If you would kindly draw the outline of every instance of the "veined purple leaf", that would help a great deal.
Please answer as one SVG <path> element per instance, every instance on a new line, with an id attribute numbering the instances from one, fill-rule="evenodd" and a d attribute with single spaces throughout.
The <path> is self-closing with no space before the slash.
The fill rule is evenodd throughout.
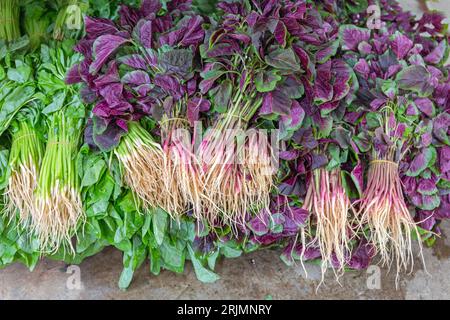
<path id="1" fill-rule="evenodd" d="M 339 101 L 333 101 L 329 102 L 326 102 L 318 106 L 320 109 L 320 113 L 322 117 L 324 117 L 326 116 L 334 110 L 337 109 L 339 105 Z"/>
<path id="2" fill-rule="evenodd" d="M 415 104 L 422 113 L 423 113 L 430 118 L 434 116 L 435 110 L 433 102 L 430 99 L 426 98 L 418 98 L 414 100 Z"/>
<path id="3" fill-rule="evenodd" d="M 278 81 L 282 79 L 282 78 L 279 74 L 278 76 L 277 70 L 270 70 L 266 71 L 262 70 L 257 73 L 254 82 L 255 82 L 256 90 L 260 92 L 269 92 L 274 90 L 276 86 Z"/>
<path id="4" fill-rule="evenodd" d="M 129 41 L 128 39 L 119 36 L 111 35 L 104 35 L 97 38 L 94 43 L 94 50 L 95 58 L 94 62 L 90 65 L 89 72 L 92 74 L 96 74 L 104 64 L 107 60 L 120 46 Z"/>
<path id="5" fill-rule="evenodd" d="M 157 74 L 154 78 L 154 84 L 159 87 L 163 90 L 171 95 L 176 99 L 180 99 L 181 97 L 184 93 L 184 91 L 178 80 L 174 77 L 169 75 L 163 75 Z"/>
<path id="6" fill-rule="evenodd" d="M 145 60 L 141 55 L 137 54 L 132 54 L 124 56 L 118 58 L 118 61 L 130 67 L 137 69 L 147 70 L 149 68 L 148 67 Z"/>
<path id="7" fill-rule="evenodd" d="M 142 16 L 138 9 L 132 8 L 128 6 L 124 5 L 121 5 L 119 9 L 120 25 L 123 27 L 127 27 L 131 29 L 137 24 L 139 20 Z"/>
<path id="8" fill-rule="evenodd" d="M 264 94 L 263 102 L 259 113 L 262 115 L 278 114 L 279 115 L 289 115 L 291 109 L 292 101 L 287 95 L 280 90 L 275 90 Z"/>
<path id="9" fill-rule="evenodd" d="M 416 155 L 410 164 L 409 168 L 406 173 L 407 176 L 410 176 L 415 177 L 419 175 L 427 168 L 430 162 L 433 158 L 433 152 L 431 148 L 425 148 L 421 150 L 421 152 Z"/>
<path id="10" fill-rule="evenodd" d="M 186 21 L 185 24 L 185 28 L 182 35 L 180 42 L 180 45 L 185 46 L 193 45 L 197 45 L 201 43 L 203 39 L 204 35 L 204 30 L 203 30 L 201 25 L 203 22 L 203 18 L 200 16 L 193 16 L 193 17 Z"/>
<path id="11" fill-rule="evenodd" d="M 100 95 L 106 100 L 109 105 L 113 105 L 121 102 L 123 99 L 122 92 L 123 94 L 123 85 L 120 83 L 113 83 L 102 87 L 99 91 Z"/>
<path id="12" fill-rule="evenodd" d="M 350 175 L 353 182 L 358 191 L 359 195 L 362 195 L 363 189 L 363 180 L 364 172 L 362 164 L 359 160 L 357 164 L 352 170 Z"/>
<path id="13" fill-rule="evenodd" d="M 313 170 L 324 166 L 328 163 L 328 159 L 326 155 L 322 154 L 319 154 L 314 152 L 313 154 L 312 152 L 312 157 L 311 170 Z M 314 183 L 313 179 L 312 181 L 311 179 L 310 183 Z"/>
<path id="14" fill-rule="evenodd" d="M 417 191 L 422 194 L 425 195 L 429 195 L 436 194 L 438 191 L 435 181 L 434 181 L 431 179 L 421 179 L 418 185 Z"/>
<path id="15" fill-rule="evenodd" d="M 195 125 L 193 123 L 199 119 L 199 113 L 208 111 L 210 108 L 210 102 L 202 97 L 193 97 L 188 101 L 187 108 L 187 117 L 191 125 Z"/>
<path id="16" fill-rule="evenodd" d="M 107 85 L 120 82 L 120 80 L 116 61 L 112 60 L 108 65 L 106 72 L 105 72 L 93 81 L 97 90 Z"/>
<path id="17" fill-rule="evenodd" d="M 282 21 L 279 21 L 274 32 L 274 36 L 276 41 L 282 46 L 284 47 L 286 44 L 286 39 L 287 31 L 286 27 Z"/>
<path id="18" fill-rule="evenodd" d="M 80 66 L 79 62 L 78 64 L 74 64 L 69 70 L 66 75 L 65 82 L 67 84 L 73 84 L 78 83 L 83 81 L 79 70 Z"/>
<path id="19" fill-rule="evenodd" d="M 333 100 L 336 101 L 343 99 L 350 91 L 350 86 L 349 82 L 351 78 L 352 70 L 343 60 L 338 59 L 332 61 L 332 71 L 334 76 L 333 93 Z"/>
<path id="20" fill-rule="evenodd" d="M 354 70 L 364 77 L 366 79 L 368 78 L 370 71 L 370 67 L 366 60 L 364 59 L 359 59 L 359 60 L 354 66 Z"/>
<path id="21" fill-rule="evenodd" d="M 106 152 L 111 150 L 118 145 L 121 137 L 127 133 L 119 123 L 98 117 L 94 115 L 93 120 L 93 139 L 95 143 L 102 151 Z"/>
<path id="22" fill-rule="evenodd" d="M 333 117 L 327 116 L 328 117 L 323 117 L 318 113 L 317 113 L 313 115 L 313 121 L 316 126 L 317 126 L 320 139 L 321 138 L 325 138 L 329 136 L 332 130 L 333 122 Z"/>
<path id="23" fill-rule="evenodd" d="M 268 209 L 262 209 L 262 211 L 255 217 L 247 223 L 249 227 L 257 236 L 261 236 L 269 232 L 269 221 L 270 213 L 266 210 Z"/>
<path id="24" fill-rule="evenodd" d="M 358 270 L 366 269 L 370 264 L 371 259 L 374 254 L 375 250 L 372 245 L 369 244 L 364 241 L 358 245 L 354 251 L 353 249 L 352 255 L 349 262 L 348 261 L 348 266 L 353 269 Z"/>
<path id="25" fill-rule="evenodd" d="M 450 172 L 450 147 L 448 146 L 444 146 L 441 148 L 439 148 L 439 167 L 442 173 L 445 173 Z"/>
<path id="26" fill-rule="evenodd" d="M 304 227 L 306 224 L 310 215 L 310 212 L 302 208 L 298 207 L 291 207 L 290 210 L 288 210 L 289 215 L 292 219 L 297 225 L 299 227 Z"/>
<path id="27" fill-rule="evenodd" d="M 413 41 L 409 39 L 409 38 L 398 31 L 392 36 L 391 41 L 391 47 L 393 51 L 396 55 L 398 59 L 404 59 L 413 46 Z"/>
<path id="28" fill-rule="evenodd" d="M 430 64 L 432 64 L 436 65 L 442 62 L 446 54 L 447 48 L 447 42 L 446 40 L 442 40 L 437 47 L 433 49 L 433 51 L 426 56 L 424 57 L 424 61 Z"/>
<path id="29" fill-rule="evenodd" d="M 373 49 L 371 45 L 367 42 L 366 41 L 362 41 L 362 42 L 358 44 L 358 51 L 362 56 L 366 56 L 372 53 L 373 53 Z"/>
<path id="30" fill-rule="evenodd" d="M 214 110 L 220 113 L 225 113 L 228 108 L 230 99 L 231 99 L 233 87 L 231 81 L 227 79 L 221 83 L 216 87 L 217 91 L 214 96 Z"/>
<path id="31" fill-rule="evenodd" d="M 265 58 L 266 63 L 273 67 L 286 71 L 297 72 L 301 70 L 299 62 L 295 53 L 292 48 L 288 48 L 284 49 L 283 48 L 279 48 L 269 53 Z"/>
<path id="32" fill-rule="evenodd" d="M 433 121 L 433 133 L 436 138 L 440 141 L 448 145 L 450 145 L 450 139 L 448 134 L 450 126 L 450 114 L 446 112 L 444 112 L 436 116 L 436 117 Z"/>
<path id="33" fill-rule="evenodd" d="M 292 107 L 289 115 L 282 115 L 280 118 L 280 125 L 279 123 L 281 133 L 280 134 L 280 139 L 285 139 L 289 137 L 295 131 L 301 127 L 305 114 L 304 110 L 296 100 L 292 100 Z"/>
<path id="34" fill-rule="evenodd" d="M 145 48 L 152 48 L 153 38 L 153 34 L 152 36 L 153 30 L 153 26 L 152 28 L 153 21 L 151 20 L 140 20 L 137 25 L 136 27 L 138 31 L 138 37 L 139 41 L 144 47 Z"/>
<path id="35" fill-rule="evenodd" d="M 116 26 L 111 20 L 102 18 L 95 18 L 87 16 L 85 18 L 85 23 L 86 33 L 89 38 L 94 39 L 99 37 L 103 35 L 112 35 L 118 32 L 119 31 Z"/>
<path id="36" fill-rule="evenodd" d="M 278 86 L 278 89 L 285 93 L 289 98 L 294 99 L 298 99 L 302 97 L 304 93 L 304 87 L 302 82 L 295 77 L 293 76 L 287 76 L 283 83 Z"/>
<path id="37" fill-rule="evenodd" d="M 440 198 L 438 194 L 434 194 L 430 195 L 423 195 L 422 198 L 422 205 L 420 206 L 419 207 L 424 210 L 433 210 L 439 207 L 440 205 Z"/>
<path id="38" fill-rule="evenodd" d="M 291 161 L 297 159 L 299 156 L 299 151 L 297 150 L 288 150 L 284 151 L 280 151 L 279 154 L 280 159 L 288 161 Z"/>
<path id="39" fill-rule="evenodd" d="M 187 75 L 191 71 L 193 62 L 193 54 L 192 50 L 188 49 L 172 49 L 174 50 L 167 51 L 160 54 L 158 59 L 159 67 L 165 72 L 171 74 L 177 74 L 183 77 Z"/>
<path id="40" fill-rule="evenodd" d="M 314 91 L 315 92 L 314 99 L 315 103 L 320 104 L 330 101 L 333 97 L 333 86 L 331 82 L 332 77 L 331 68 L 331 62 L 330 60 L 323 64 L 318 66 L 317 71 L 316 84 L 315 82 Z"/>
<path id="41" fill-rule="evenodd" d="M 321 64 L 326 62 L 327 61 L 333 56 L 335 55 L 339 46 L 339 40 L 336 40 L 331 43 L 332 44 L 327 44 L 327 46 L 316 53 L 316 61 Z"/>
<path id="42" fill-rule="evenodd" d="M 150 82 L 150 78 L 147 72 L 140 70 L 136 70 L 127 73 L 121 78 L 122 83 L 135 85 L 138 86 L 144 84 L 149 84 Z"/>
<path id="43" fill-rule="evenodd" d="M 417 92 L 420 96 L 427 96 L 431 94 L 434 88 L 429 84 L 431 75 L 425 67 L 417 65 L 413 65 L 405 68 L 398 73 L 396 77 L 396 80 L 400 89 L 409 90 Z"/>
<path id="44" fill-rule="evenodd" d="M 409 103 L 406 110 L 406 115 L 409 116 L 415 116 L 419 115 L 420 112 L 419 111 L 415 105 L 414 103 Z"/>
<path id="45" fill-rule="evenodd" d="M 147 17 L 151 15 L 156 15 L 162 7 L 161 2 L 160 0 L 143 0 L 141 4 L 140 11 L 142 12 L 145 17 Z"/>
<path id="46" fill-rule="evenodd" d="M 314 136 L 312 132 L 312 128 L 301 128 L 295 132 L 292 138 L 293 141 L 298 145 L 300 145 L 305 148 L 311 150 L 317 147 L 318 143 Z"/>
<path id="47" fill-rule="evenodd" d="M 360 28 L 356 26 L 352 25 L 342 25 L 339 29 L 340 40 L 343 50 L 351 50 L 356 51 L 358 47 L 359 43 L 364 41 L 368 42 L 370 38 L 370 30 L 368 29 Z"/>

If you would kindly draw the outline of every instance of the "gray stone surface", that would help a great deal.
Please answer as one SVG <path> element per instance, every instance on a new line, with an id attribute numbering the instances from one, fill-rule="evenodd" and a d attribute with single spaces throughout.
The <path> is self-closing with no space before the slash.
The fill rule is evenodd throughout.
<path id="1" fill-rule="evenodd" d="M 429 275 L 424 270 L 418 258 L 412 275 L 402 275 L 397 290 L 395 284 L 395 273 L 382 269 L 379 283 L 376 278 L 377 267 L 372 267 L 369 271 L 347 272 L 337 283 L 332 273 L 327 274 L 324 282 L 319 286 L 321 275 L 319 266 L 308 263 L 305 267 L 309 276 L 306 279 L 302 266 L 288 267 L 279 259 L 279 250 L 266 250 L 243 256 L 239 258 L 222 260 L 218 263 L 217 270 L 222 279 L 212 284 L 204 284 L 196 280 L 195 274 L 189 262 L 183 275 L 178 275 L 165 270 L 158 276 L 150 275 L 148 262 L 137 271 L 133 282 L 127 291 L 118 290 L 117 283 L 121 272 L 122 258 L 120 252 L 111 248 L 106 249 L 101 253 L 84 261 L 80 266 L 81 289 L 71 289 L 73 275 L 67 273 L 68 266 L 63 263 L 44 259 L 31 274 L 23 265 L 15 264 L 0 271 L 0 299 L 264 299 L 270 297 L 276 299 L 450 299 L 450 239 L 445 235 L 450 235 L 450 221 L 443 225 L 443 234 L 434 247 L 423 249 Z M 378 282 L 381 288 L 376 289 Z"/>

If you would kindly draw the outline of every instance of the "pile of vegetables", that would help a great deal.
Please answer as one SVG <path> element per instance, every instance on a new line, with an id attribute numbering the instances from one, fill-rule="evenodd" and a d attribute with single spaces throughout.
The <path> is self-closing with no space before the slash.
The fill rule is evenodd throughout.
<path id="1" fill-rule="evenodd" d="M 347 269 L 365 269 L 371 262 L 395 269 L 397 280 L 402 272 L 413 269 L 415 258 L 423 259 L 423 246 L 431 246 L 440 234 L 439 221 L 450 217 L 450 119 L 449 36 L 441 14 L 432 11 L 417 19 L 392 0 L 324 1 L 291 0 L 225 1 L 153 0 L 131 1 L 127 3 L 79 0 L 49 2 L 28 0 L 1 2 L 0 19 L 16 22 L 0 28 L 0 188 L 2 195 L 0 222 L 0 267 L 19 260 L 32 269 L 42 256 L 75 264 L 111 245 L 123 252 L 124 267 L 118 286 L 128 288 L 135 270 L 148 258 L 151 272 L 157 276 L 163 268 L 182 274 L 186 260 L 191 260 L 198 278 L 206 283 L 218 280 L 214 267 L 220 257 L 232 258 L 261 248 L 281 248 L 281 259 L 289 265 L 313 260 L 320 264 L 324 281 L 328 269 L 338 278 Z M 381 26 L 369 28 L 371 16 L 365 10 L 372 4 L 381 8 Z"/>

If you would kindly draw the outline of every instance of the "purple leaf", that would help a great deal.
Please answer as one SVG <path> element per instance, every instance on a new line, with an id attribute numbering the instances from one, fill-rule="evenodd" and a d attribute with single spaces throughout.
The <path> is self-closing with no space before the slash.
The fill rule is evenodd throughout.
<path id="1" fill-rule="evenodd" d="M 260 114 L 263 115 L 275 114 L 282 115 L 289 115 L 291 109 L 292 101 L 287 95 L 280 90 L 274 90 L 274 91 L 266 93 L 264 96 L 262 105 L 260 109 Z"/>
<path id="2" fill-rule="evenodd" d="M 433 103 L 430 99 L 426 98 L 419 98 L 415 100 L 414 101 L 419 110 L 427 116 L 429 117 L 433 117 L 435 112 L 435 111 Z"/>
<path id="3" fill-rule="evenodd" d="M 359 160 L 357 164 L 351 172 L 351 178 L 357 189 L 359 194 L 362 195 L 363 186 L 363 182 L 364 172 L 362 164 Z"/>
<path id="4" fill-rule="evenodd" d="M 353 249 L 352 255 L 349 262 L 348 261 L 348 266 L 353 269 L 358 270 L 366 269 L 370 264 L 371 259 L 373 256 L 375 251 L 373 247 L 369 244 L 364 241 L 362 241 L 354 251 Z"/>
<path id="5" fill-rule="evenodd" d="M 115 25 L 111 20 L 102 18 L 95 18 L 87 16 L 85 18 L 85 23 L 86 33 L 89 38 L 94 39 L 99 37 L 103 35 L 111 35 L 116 33 L 119 31 Z"/>
<path id="6" fill-rule="evenodd" d="M 252 231 L 252 232 L 258 236 L 266 235 L 269 231 L 269 214 L 265 212 L 268 210 L 264 209 L 263 210 L 264 212 L 259 214 L 251 220 L 248 222 L 248 226 Z"/>
<path id="7" fill-rule="evenodd" d="M 418 185 L 417 191 L 422 194 L 425 195 L 430 195 L 434 194 L 438 192 L 435 181 L 434 181 L 431 179 L 421 179 Z"/>
<path id="8" fill-rule="evenodd" d="M 342 25 L 339 29 L 340 40 L 343 50 L 351 50 L 356 51 L 358 47 L 359 43 L 364 41 L 368 42 L 370 38 L 370 30 L 357 27 L 353 25 Z"/>
<path id="9" fill-rule="evenodd" d="M 398 59 L 404 59 L 413 46 L 413 41 L 412 41 L 406 36 L 397 31 L 392 37 L 391 43 L 391 47 L 393 51 L 396 55 Z"/>
<path id="10" fill-rule="evenodd" d="M 433 153 L 431 149 L 429 148 L 424 148 L 421 152 L 416 155 L 410 164 L 409 168 L 405 175 L 415 177 L 417 176 L 428 167 L 429 164 L 433 157 Z"/>
<path id="11" fill-rule="evenodd" d="M 80 66 L 80 64 L 74 64 L 69 70 L 66 75 L 65 82 L 67 84 L 73 84 L 78 83 L 83 81 L 79 70 Z"/>
<path id="12" fill-rule="evenodd" d="M 94 43 L 94 50 L 95 58 L 94 62 L 90 65 L 89 72 L 92 74 L 96 74 L 111 55 L 123 44 L 129 41 L 128 39 L 119 36 L 109 35 L 104 35 L 97 38 Z"/>
<path id="13" fill-rule="evenodd" d="M 321 64 L 326 62 L 327 61 L 333 56 L 335 55 L 339 46 L 339 41 L 337 40 L 328 45 L 327 43 L 327 46 L 316 53 L 316 61 Z"/>
<path id="14" fill-rule="evenodd" d="M 332 76 L 331 71 L 331 61 L 327 61 L 327 62 L 317 67 L 317 75 L 316 82 L 314 88 L 315 95 L 314 96 L 314 101 L 319 104 L 329 101 L 333 98 L 333 87 L 331 81 Z"/>
<path id="15" fill-rule="evenodd" d="M 292 107 L 289 115 L 281 115 L 280 120 L 279 126 L 280 126 L 281 135 L 280 139 L 285 139 L 289 137 L 288 131 L 292 133 L 298 129 L 299 129 L 302 124 L 303 120 L 305 116 L 305 113 L 303 109 L 297 101 L 293 100 L 292 103 Z"/>
<path id="16" fill-rule="evenodd" d="M 274 32 L 274 36 L 276 41 L 282 46 L 284 47 L 286 44 L 286 36 L 287 32 L 286 27 L 282 21 L 279 21 Z"/>
<path id="17" fill-rule="evenodd" d="M 443 59 L 445 56 L 447 48 L 447 42 L 443 39 L 435 49 L 430 53 L 426 56 L 424 57 L 424 61 L 430 64 L 434 64 L 436 65 L 440 63 Z"/>
<path id="18" fill-rule="evenodd" d="M 193 123 L 199 119 L 199 113 L 208 111 L 210 108 L 210 102 L 202 97 L 193 97 L 188 101 L 187 108 L 187 117 L 191 125 L 195 125 Z"/>
<path id="19" fill-rule="evenodd" d="M 124 56 L 118 58 L 118 61 L 130 67 L 137 69 L 147 70 L 148 68 L 145 59 L 141 56 L 137 54 L 132 54 Z"/>
<path id="20" fill-rule="evenodd" d="M 297 150 L 288 150 L 284 151 L 280 151 L 279 155 L 280 159 L 288 161 L 291 161 L 297 159 L 299 156 L 299 151 Z"/>
<path id="21" fill-rule="evenodd" d="M 450 145 L 450 140 L 448 135 L 450 124 L 450 115 L 448 112 L 444 112 L 440 114 L 433 120 L 433 133 L 436 138 L 442 142 L 448 145 Z"/>
<path id="22" fill-rule="evenodd" d="M 143 14 L 146 17 L 152 15 L 156 15 L 162 7 L 161 2 L 160 0 L 143 0 L 141 5 L 140 10 Z"/>
<path id="23" fill-rule="evenodd" d="M 448 146 L 444 146 L 441 148 L 439 148 L 439 166 L 442 173 L 446 173 L 450 172 L 450 147 Z"/>
<path id="24" fill-rule="evenodd" d="M 423 96 L 429 95 L 433 90 L 429 82 L 431 75 L 425 67 L 417 65 L 406 67 L 397 74 L 396 79 L 399 88 L 406 90 L 414 91 L 418 93 Z"/>
<path id="25" fill-rule="evenodd" d="M 153 30 L 152 25 L 153 21 L 151 20 L 141 20 L 138 24 L 137 26 L 139 31 L 139 35 L 138 33 L 140 43 L 146 48 L 152 48 L 152 42 L 153 38 L 152 34 Z"/>
<path id="26" fill-rule="evenodd" d="M 299 62 L 295 53 L 292 48 L 283 49 L 279 48 L 269 53 L 265 58 L 266 63 L 275 68 L 292 72 L 297 72 L 301 70 Z"/>
<path id="27" fill-rule="evenodd" d="M 122 78 L 122 83 L 135 85 L 138 86 L 144 84 L 148 84 L 150 83 L 150 79 L 149 75 L 145 72 L 141 70 L 137 70 L 126 73 Z"/>

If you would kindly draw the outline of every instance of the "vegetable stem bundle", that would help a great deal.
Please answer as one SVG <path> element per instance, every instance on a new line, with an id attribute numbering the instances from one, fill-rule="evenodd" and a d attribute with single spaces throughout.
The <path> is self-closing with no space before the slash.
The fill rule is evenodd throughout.
<path id="1" fill-rule="evenodd" d="M 322 258 L 322 278 L 329 265 L 334 269 L 335 265 L 334 260 L 338 265 L 338 270 L 342 272 L 350 253 L 350 248 L 349 244 L 352 234 L 352 230 L 349 215 L 351 211 L 351 203 L 342 185 L 341 169 L 334 169 L 330 172 L 324 168 L 320 168 L 313 171 L 307 192 L 303 207 L 315 216 L 316 228 L 315 238 L 311 241 L 310 245 L 317 245 L 320 250 Z"/>
<path id="2" fill-rule="evenodd" d="M 261 105 L 261 100 L 255 99 L 254 94 L 244 103 L 244 96 L 240 91 L 233 100 L 233 105 L 227 114 L 217 121 L 211 130 L 205 135 L 199 150 L 199 157 L 202 165 L 201 172 L 204 189 L 204 194 L 207 219 L 212 223 L 222 222 L 232 224 L 244 224 L 246 216 L 251 208 L 268 207 L 270 202 L 270 194 L 273 184 L 273 175 L 267 168 L 271 161 L 271 149 L 266 140 L 257 140 L 253 134 L 248 138 L 240 136 L 246 128 L 246 124 Z"/>
<path id="3" fill-rule="evenodd" d="M 124 169 L 124 182 L 142 199 L 144 207 L 155 208 L 164 208 L 165 203 L 168 196 L 165 192 L 165 187 L 163 178 L 164 174 L 164 154 L 161 147 L 141 125 L 135 122 L 128 123 L 128 131 L 127 135 L 123 137 L 120 143 L 114 151 Z"/>
<path id="4" fill-rule="evenodd" d="M 0 3 L 0 38 L 8 42 L 16 40 L 20 37 L 20 28 L 19 23 L 20 13 L 19 0 L 2 0 Z"/>
<path id="5" fill-rule="evenodd" d="M 6 209 L 12 219 L 16 212 L 19 211 L 19 221 L 25 227 L 30 221 L 30 216 L 33 212 L 34 202 L 34 192 L 37 186 L 38 176 L 40 164 L 43 156 L 43 146 L 42 142 L 39 138 L 35 129 L 27 120 L 18 122 L 18 130 L 13 134 L 9 165 L 11 169 L 11 173 L 6 194 L 7 198 L 7 204 Z"/>
<path id="6" fill-rule="evenodd" d="M 410 214 L 403 197 L 401 182 L 398 171 L 398 164 L 394 162 L 392 155 L 382 159 L 377 159 L 371 162 L 369 169 L 367 186 L 364 192 L 360 208 L 361 220 L 361 224 L 369 226 L 369 242 L 374 245 L 380 257 L 382 265 L 387 265 L 390 267 L 393 261 L 396 260 L 397 275 L 403 268 L 405 271 L 410 263 L 412 269 L 414 261 L 412 250 L 412 240 L 411 238 L 413 231 L 420 240 L 420 236 L 417 227 Z M 420 248 L 422 243 L 418 241 Z"/>
<path id="7" fill-rule="evenodd" d="M 164 177 L 167 196 L 167 201 L 163 208 L 167 212 L 178 217 L 182 214 L 187 212 L 191 204 L 194 216 L 200 217 L 201 213 L 201 202 L 202 184 L 198 172 L 199 172 L 196 159 L 191 146 L 191 141 L 189 133 L 185 127 L 185 119 L 179 118 L 173 118 L 161 120 L 161 130 L 163 138 L 163 148 L 165 153 L 164 162 Z"/>
<path id="8" fill-rule="evenodd" d="M 77 126 L 74 121 L 60 111 L 54 114 L 51 120 L 48 135 L 48 140 L 41 168 L 36 197 L 36 211 L 34 225 L 35 230 L 40 240 L 42 250 L 56 251 L 62 245 L 67 246 L 73 251 L 71 242 L 71 238 L 76 231 L 79 221 L 84 219 L 84 214 L 81 201 L 79 179 L 75 162 L 75 156 L 77 152 L 79 136 Z"/>

